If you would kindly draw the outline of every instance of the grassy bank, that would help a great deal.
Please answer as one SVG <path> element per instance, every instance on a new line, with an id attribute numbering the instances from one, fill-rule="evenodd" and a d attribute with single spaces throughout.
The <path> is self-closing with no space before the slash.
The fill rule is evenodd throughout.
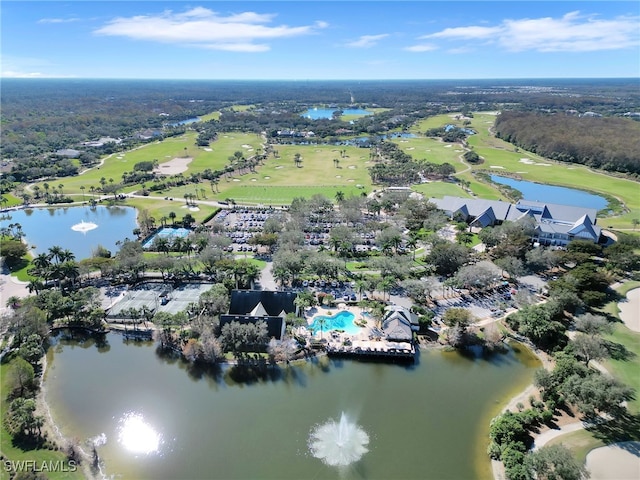
<path id="1" fill-rule="evenodd" d="M 13 439 L 2 424 L 0 428 L 0 450 L 4 456 L 3 463 L 7 461 L 20 462 L 29 462 L 42 467 L 43 462 L 49 465 L 63 465 L 67 458 L 63 452 L 55 450 L 43 449 L 37 449 L 25 450 L 15 445 Z M 7 393 L 9 390 L 9 381 L 7 373 L 11 367 L 12 363 L 11 361 L 0 364 L 0 389 L 1 393 L 0 406 L 0 414 L 3 420 L 8 408 Z M 70 471 L 63 472 L 59 471 L 49 471 L 45 472 L 47 477 L 52 480 L 79 480 L 85 478 L 79 470 L 74 472 Z M 4 466 L 0 471 L 0 479 L 4 480 L 9 479 L 9 475 Z M 67 465 L 67 470 L 72 470 Z"/>

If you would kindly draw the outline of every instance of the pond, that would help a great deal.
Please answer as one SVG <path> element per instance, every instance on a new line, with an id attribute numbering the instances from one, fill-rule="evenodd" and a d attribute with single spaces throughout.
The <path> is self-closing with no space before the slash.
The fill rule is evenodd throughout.
<path id="1" fill-rule="evenodd" d="M 340 109 L 316 108 L 311 108 L 301 114 L 301 116 L 314 120 L 319 119 L 332 119 L 334 112 Z M 366 110 L 362 109 L 344 109 L 342 115 L 359 115 L 363 116 L 367 115 L 371 115 L 372 113 Z"/>
<path id="2" fill-rule="evenodd" d="M 81 440 L 100 439 L 98 450 L 106 478 L 141 479 L 356 479 L 461 479 L 486 478 L 491 474 L 486 450 L 489 421 L 510 398 L 529 384 L 539 363 L 528 350 L 515 350 L 486 359 L 467 358 L 454 352 L 422 351 L 418 364 L 412 366 L 332 360 L 325 357 L 274 371 L 270 378 L 239 384 L 227 369 L 214 373 L 196 369 L 177 359 L 161 356 L 151 342 L 127 343 L 115 332 L 96 339 L 66 332 L 53 339 L 49 352 L 44 391 L 53 416 L 64 434 Z M 358 427 L 356 431 L 369 439 L 358 462 L 337 468 L 309 453 L 310 434 L 320 425 L 336 424 L 344 412 Z"/>
<path id="3" fill-rule="evenodd" d="M 83 206 L 83 207 L 30 208 L 0 214 L 0 226 L 5 227 L 13 223 L 19 223 L 25 235 L 25 240 L 29 246 L 35 246 L 33 254 L 47 253 L 49 248 L 53 246 L 60 246 L 73 252 L 77 260 L 91 257 L 93 251 L 97 246 L 101 245 L 115 254 L 119 248 L 116 243 L 127 238 L 134 238 L 133 231 L 137 226 L 137 213 L 135 209 L 130 207 Z"/>
<path id="4" fill-rule="evenodd" d="M 195 117 L 187 119 L 176 122 L 174 122 L 167 124 L 170 126 L 175 126 L 188 125 L 194 123 L 200 122 L 200 118 L 196 117 Z"/>
<path id="5" fill-rule="evenodd" d="M 492 181 L 500 184 L 507 185 L 522 193 L 523 199 L 542 202 L 590 208 L 601 210 L 605 209 L 609 202 L 602 196 L 591 194 L 581 190 L 564 187 L 543 184 L 494 175 L 491 176 Z"/>

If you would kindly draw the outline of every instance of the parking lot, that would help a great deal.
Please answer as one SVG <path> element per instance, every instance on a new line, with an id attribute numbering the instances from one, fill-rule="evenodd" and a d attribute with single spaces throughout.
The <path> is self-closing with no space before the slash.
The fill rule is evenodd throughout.
<path id="1" fill-rule="evenodd" d="M 482 292 L 457 292 L 455 296 L 435 300 L 436 306 L 434 309 L 434 322 L 437 326 L 442 324 L 442 318 L 447 309 L 454 307 L 464 308 L 470 311 L 476 322 L 488 318 L 497 318 L 502 316 L 510 309 L 515 308 L 514 295 L 518 292 L 510 285 L 506 283 L 495 288 Z"/>
<path id="2" fill-rule="evenodd" d="M 231 239 L 232 243 L 226 250 L 230 252 L 257 252 L 259 247 L 249 244 L 250 239 L 257 233 L 262 233 L 264 226 L 264 222 L 276 211 L 272 209 L 246 209 L 242 210 L 223 210 L 215 217 L 214 221 L 222 223 L 226 230 L 225 235 Z"/>

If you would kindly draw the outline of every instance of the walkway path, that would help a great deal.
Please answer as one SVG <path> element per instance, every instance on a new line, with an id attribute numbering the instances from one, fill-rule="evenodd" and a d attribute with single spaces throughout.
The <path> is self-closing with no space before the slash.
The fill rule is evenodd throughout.
<path id="1" fill-rule="evenodd" d="M 532 450 L 537 450 L 545 445 L 554 438 L 564 435 L 564 434 L 580 430 L 588 425 L 581 421 L 578 421 L 563 425 L 559 428 L 546 431 L 535 438 Z"/>
<path id="2" fill-rule="evenodd" d="M 16 297 L 23 298 L 29 296 L 30 294 L 27 288 L 28 282 L 21 281 L 10 275 L 8 271 L 5 268 L 0 274 L 0 316 L 8 312 L 8 308 L 6 304 L 7 299 L 11 297 Z"/>

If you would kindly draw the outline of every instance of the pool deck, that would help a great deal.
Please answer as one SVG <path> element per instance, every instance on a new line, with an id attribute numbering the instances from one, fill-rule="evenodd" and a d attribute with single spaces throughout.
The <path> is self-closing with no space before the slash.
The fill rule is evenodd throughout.
<path id="1" fill-rule="evenodd" d="M 318 332 L 312 335 L 313 339 L 318 340 L 323 339 L 327 341 L 325 349 L 328 355 L 355 357 L 391 357 L 405 359 L 413 359 L 416 353 L 415 345 L 411 343 L 389 341 L 375 334 L 373 322 L 367 319 L 367 324 L 356 335 L 345 332 L 330 331 Z M 354 314 L 356 319 L 366 319 L 363 315 L 364 310 L 359 307 L 342 305 L 335 308 L 326 308 L 322 307 L 312 310 L 312 314 L 306 317 L 309 326 L 317 316 L 329 316 L 329 311 L 333 314 L 346 310 Z"/>

